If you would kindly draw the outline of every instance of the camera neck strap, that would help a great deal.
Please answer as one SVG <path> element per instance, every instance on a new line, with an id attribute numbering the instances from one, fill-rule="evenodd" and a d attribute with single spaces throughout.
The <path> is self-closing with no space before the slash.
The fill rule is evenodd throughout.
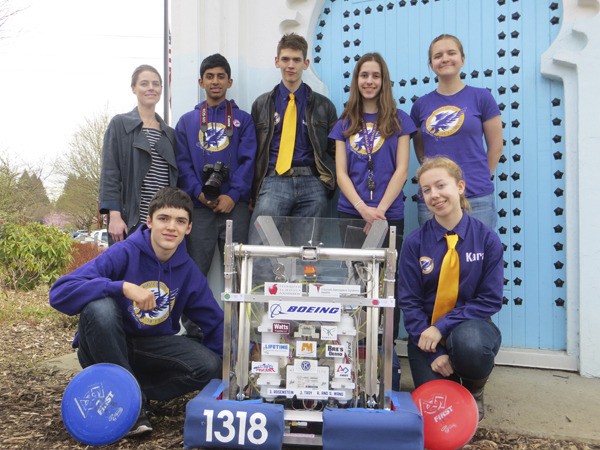
<path id="1" fill-rule="evenodd" d="M 226 108 L 225 122 L 226 134 L 230 138 L 233 134 L 233 111 L 231 103 L 229 100 L 225 100 L 226 104 L 225 106 Z M 204 102 L 201 107 L 200 114 L 200 129 L 204 135 L 208 129 L 208 103 Z"/>

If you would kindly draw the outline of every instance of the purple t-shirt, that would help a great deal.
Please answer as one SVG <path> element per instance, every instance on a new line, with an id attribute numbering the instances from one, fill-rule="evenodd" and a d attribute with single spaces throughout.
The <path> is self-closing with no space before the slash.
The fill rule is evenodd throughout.
<path id="1" fill-rule="evenodd" d="M 375 130 L 375 136 L 372 135 L 374 125 L 376 124 L 377 114 L 364 114 L 363 117 L 366 124 L 366 136 L 362 130 L 346 139 L 343 134 L 348 125 L 346 120 L 340 119 L 329 134 L 329 138 L 346 142 L 347 172 L 357 192 L 361 198 L 368 206 L 377 207 L 383 196 L 387 187 L 388 183 L 396 169 L 396 157 L 399 136 L 409 135 L 415 132 L 416 128 L 410 117 L 403 110 L 397 110 L 397 116 L 401 126 L 401 131 L 385 139 L 381 137 L 379 130 Z M 399 220 L 404 218 L 404 195 L 402 190 L 386 212 L 386 219 Z M 367 186 L 368 176 L 368 170 L 367 163 L 368 159 L 366 142 L 372 142 L 372 160 L 374 164 L 373 175 L 375 183 L 372 200 Z M 341 191 L 338 203 L 338 211 L 355 215 L 360 215 Z"/>
<path id="2" fill-rule="evenodd" d="M 488 89 L 466 86 L 456 94 L 448 96 L 440 94 L 435 90 L 417 99 L 411 110 L 411 117 L 415 124 L 420 128 L 424 146 L 425 157 L 445 156 L 453 160 L 461 167 L 466 184 L 466 197 L 479 197 L 493 193 L 494 187 L 490 175 L 487 160 L 487 155 L 483 141 L 483 122 L 500 115 L 499 107 Z"/>

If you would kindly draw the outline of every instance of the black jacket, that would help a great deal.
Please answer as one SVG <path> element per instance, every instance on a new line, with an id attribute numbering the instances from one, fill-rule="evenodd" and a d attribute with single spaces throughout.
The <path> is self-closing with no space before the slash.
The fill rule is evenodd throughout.
<path id="1" fill-rule="evenodd" d="M 337 114 L 334 104 L 326 97 L 312 91 L 309 86 L 305 84 L 307 91 L 306 122 L 308 127 L 309 139 L 314 151 L 315 163 L 320 180 L 333 195 L 336 185 L 335 168 L 335 140 L 327 138 L 329 133 L 337 121 Z M 256 164 L 252 192 L 253 201 L 257 199 L 262 183 L 268 171 L 269 157 L 269 151 L 274 129 L 275 95 L 280 85 L 278 85 L 271 91 L 263 94 L 256 99 L 252 106 L 251 113 L 256 129 L 257 145 Z"/>
<path id="2" fill-rule="evenodd" d="M 108 214 L 110 210 L 119 210 L 129 230 L 138 224 L 142 182 L 151 165 L 151 146 L 142 131 L 143 122 L 136 107 L 131 112 L 115 115 L 109 124 L 105 134 L 103 144 L 102 165 L 99 192 L 99 213 Z M 167 162 L 169 166 L 169 182 L 171 186 L 176 186 L 178 173 L 175 155 L 176 149 L 174 130 L 165 123 L 157 114 L 156 116 L 161 128 L 161 137 L 155 145 L 155 149 Z"/>

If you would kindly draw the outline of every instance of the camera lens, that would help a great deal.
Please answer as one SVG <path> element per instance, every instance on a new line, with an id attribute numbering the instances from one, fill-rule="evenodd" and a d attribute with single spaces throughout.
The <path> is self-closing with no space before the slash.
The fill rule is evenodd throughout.
<path id="1" fill-rule="evenodd" d="M 215 200 L 221 193 L 221 187 L 224 182 L 227 181 L 229 174 L 229 167 L 222 162 L 219 161 L 214 164 L 206 164 L 203 168 L 203 178 L 206 179 L 202 191 L 208 200 Z"/>
<path id="2" fill-rule="evenodd" d="M 204 185 L 202 190 L 205 196 L 209 200 L 214 200 L 220 195 L 221 187 L 223 180 L 221 174 L 217 172 L 213 172 L 208 179 Z"/>

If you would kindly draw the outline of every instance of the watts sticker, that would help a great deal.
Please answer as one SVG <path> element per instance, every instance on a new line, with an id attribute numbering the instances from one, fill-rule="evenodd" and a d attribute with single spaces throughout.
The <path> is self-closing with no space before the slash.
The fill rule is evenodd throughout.
<path id="1" fill-rule="evenodd" d="M 344 347 L 340 345 L 328 345 L 330 344 L 326 345 L 326 357 L 330 357 L 332 358 L 339 357 L 343 357 L 344 355 Z"/>
<path id="2" fill-rule="evenodd" d="M 262 343 L 261 348 L 261 352 L 263 356 L 285 356 L 285 357 L 289 356 L 289 344 L 271 343 Z"/>
<path id="3" fill-rule="evenodd" d="M 276 334 L 283 334 L 288 335 L 290 332 L 290 324 L 287 322 L 273 322 L 272 327 L 272 332 Z"/>
<path id="4" fill-rule="evenodd" d="M 278 371 L 278 367 L 276 367 L 276 364 L 269 362 L 257 362 L 253 361 L 252 364 L 251 372 L 254 373 L 277 373 Z"/>
<path id="5" fill-rule="evenodd" d="M 334 377 L 336 378 L 351 379 L 352 368 L 352 364 L 338 364 L 335 366 L 335 370 Z"/>
<path id="6" fill-rule="evenodd" d="M 269 318 L 279 320 L 321 321 L 324 322 L 339 322 L 341 315 L 341 304 L 337 303 L 304 302 L 300 301 L 299 302 L 269 301 Z"/>
<path id="7" fill-rule="evenodd" d="M 317 356 L 317 343 L 313 341 L 296 341 L 296 356 L 299 357 L 313 357 L 313 358 Z"/>

